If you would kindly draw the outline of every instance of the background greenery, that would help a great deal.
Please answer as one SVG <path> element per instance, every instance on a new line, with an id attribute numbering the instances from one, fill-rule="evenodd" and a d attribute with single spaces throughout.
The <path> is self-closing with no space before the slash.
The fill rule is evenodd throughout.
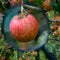
<path id="1" fill-rule="evenodd" d="M 0 59 L 3 60 L 1 59 L 6 58 L 6 60 L 18 60 L 18 54 L 17 50 L 16 50 L 10 46 L 9 47 L 8 43 L 5 42 L 3 37 L 1 38 L 0 39 Z M 53 40 L 51 40 L 49 39 L 47 43 L 46 42 L 45 46 L 49 51 L 50 52 L 56 56 L 57 60 L 60 60 L 60 52 L 59 54 L 60 50 L 60 42 Z M 47 11 L 47 15 L 49 19 L 51 19 L 55 16 L 54 15 L 58 14 L 56 15 L 60 15 L 60 0 L 56 1 L 57 0 L 51 0 L 50 4 L 51 10 L 52 11 Z M 10 3 L 6 0 L 0 0 L 0 14 L 4 14 L 6 10 L 10 9 L 10 8 L 14 6 L 10 5 Z M 22 60 L 22 57 L 24 60 L 27 56 L 28 57 L 32 60 L 35 60 L 35 56 L 32 55 L 30 51 L 30 53 L 28 52 L 26 53 L 25 51 L 22 56 L 21 55 L 20 60 Z M 32 2 L 28 2 L 35 5 L 39 7 L 41 7 L 41 5 L 43 2 L 43 0 L 34 0 L 33 4 Z M 45 54 L 41 49 L 39 53 L 40 55 L 40 60 L 48 60 Z M 53 37 L 51 32 L 51 35 L 49 35 L 49 38 L 54 38 Z M 56 36 L 58 37 L 54 37 L 57 38 L 59 40 L 60 40 L 60 36 Z M 24 0 L 24 2 L 27 2 L 29 0 Z M 52 22 L 49 24 L 51 25 L 54 23 Z M 0 37 L 2 33 L 1 32 L 0 30 Z M 28 55 L 28 53 L 29 53 L 29 54 Z"/>

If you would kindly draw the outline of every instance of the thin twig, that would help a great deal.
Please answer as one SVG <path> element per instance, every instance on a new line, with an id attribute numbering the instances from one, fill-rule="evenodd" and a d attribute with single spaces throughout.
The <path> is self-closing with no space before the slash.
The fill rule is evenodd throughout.
<path id="1" fill-rule="evenodd" d="M 3 4 L 2 7 L 6 10 L 8 10 Z"/>
<path id="2" fill-rule="evenodd" d="M 21 13 L 23 14 L 24 9 L 23 4 L 24 4 L 23 0 L 21 2 Z"/>
<path id="3" fill-rule="evenodd" d="M 26 7 L 30 9 L 39 10 L 39 11 L 42 10 L 41 8 L 29 5 L 25 4 L 24 3 L 24 7 Z"/>
<path id="4" fill-rule="evenodd" d="M 24 7 L 35 10 L 37 10 L 43 13 L 43 14 L 46 13 L 46 12 L 47 11 L 42 8 L 38 7 L 25 4 L 24 3 Z"/>

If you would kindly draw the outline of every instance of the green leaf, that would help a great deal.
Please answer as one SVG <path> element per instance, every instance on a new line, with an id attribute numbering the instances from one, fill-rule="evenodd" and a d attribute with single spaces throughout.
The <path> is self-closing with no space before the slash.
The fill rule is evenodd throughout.
<path id="1" fill-rule="evenodd" d="M 40 6 L 42 4 L 43 0 L 34 0 L 34 4 L 38 6 Z"/>
<path id="2" fill-rule="evenodd" d="M 39 53 L 40 55 L 40 60 L 47 60 L 45 53 L 44 53 L 41 49 Z"/>
<path id="3" fill-rule="evenodd" d="M 56 44 L 49 41 L 45 46 L 48 50 L 50 52 L 55 55 L 56 55 L 56 48 L 57 48 Z"/>
<path id="4" fill-rule="evenodd" d="M 60 13 L 60 0 L 58 0 L 58 3 L 55 2 L 55 0 L 51 0 L 51 1 L 50 5 L 52 9 Z"/>
<path id="5" fill-rule="evenodd" d="M 49 11 L 47 15 L 50 20 L 52 20 L 52 19 L 54 16 L 54 11 L 52 10 L 53 11 Z"/>
<path id="6" fill-rule="evenodd" d="M 18 60 L 18 55 L 16 50 L 14 50 L 13 55 L 14 56 L 10 56 L 10 60 Z"/>
<path id="7" fill-rule="evenodd" d="M 56 2 L 53 0 L 51 0 L 50 4 L 51 8 L 55 10 L 55 9 L 57 6 Z"/>

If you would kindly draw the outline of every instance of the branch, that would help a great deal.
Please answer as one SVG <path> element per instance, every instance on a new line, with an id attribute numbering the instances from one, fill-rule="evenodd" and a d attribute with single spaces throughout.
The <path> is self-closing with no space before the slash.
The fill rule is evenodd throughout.
<path id="1" fill-rule="evenodd" d="M 47 12 L 41 8 L 29 5 L 25 4 L 24 3 L 24 7 L 35 10 L 41 11 L 42 13 L 42 11 Z M 7 1 L 10 2 L 11 4 L 13 3 L 9 0 Z"/>
<path id="2" fill-rule="evenodd" d="M 24 7 L 26 7 L 30 9 L 41 10 L 41 8 L 29 5 L 25 4 L 24 3 Z"/>
<path id="3" fill-rule="evenodd" d="M 24 7 L 35 10 L 37 10 L 43 12 L 47 12 L 41 8 L 29 5 L 25 4 L 24 3 Z"/>

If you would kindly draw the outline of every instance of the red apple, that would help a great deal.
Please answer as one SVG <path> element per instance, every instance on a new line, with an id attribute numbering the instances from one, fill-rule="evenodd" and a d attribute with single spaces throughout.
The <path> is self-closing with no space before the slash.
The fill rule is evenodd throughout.
<path id="1" fill-rule="evenodd" d="M 21 42 L 25 42 L 33 40 L 36 36 L 38 32 L 38 24 L 37 20 L 33 15 L 29 14 L 28 15 L 21 18 L 20 16 L 19 18 L 19 15 L 14 16 L 12 19 L 10 23 L 10 31 L 12 35 L 15 39 L 16 40 Z"/>

